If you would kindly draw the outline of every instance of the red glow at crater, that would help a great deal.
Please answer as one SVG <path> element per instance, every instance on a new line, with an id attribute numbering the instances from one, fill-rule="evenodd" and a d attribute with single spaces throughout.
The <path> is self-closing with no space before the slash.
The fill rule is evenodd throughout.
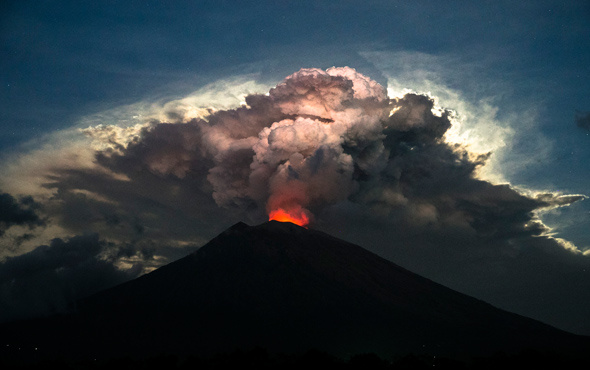
<path id="1" fill-rule="evenodd" d="M 301 208 L 287 211 L 281 208 L 271 211 L 269 215 L 269 221 L 272 220 L 283 222 L 290 222 L 303 227 L 307 227 L 309 223 L 309 218 Z"/>

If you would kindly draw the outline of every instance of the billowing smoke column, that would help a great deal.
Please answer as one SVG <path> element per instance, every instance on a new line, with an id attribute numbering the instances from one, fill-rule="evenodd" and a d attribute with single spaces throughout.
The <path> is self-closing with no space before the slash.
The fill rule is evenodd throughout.
<path id="1" fill-rule="evenodd" d="M 309 207 L 324 203 L 332 203 L 345 199 L 358 188 L 354 180 L 355 170 L 371 171 L 379 167 L 378 160 L 385 154 L 382 142 L 384 126 L 391 109 L 385 90 L 377 83 L 349 68 L 332 68 L 325 71 L 314 69 L 304 69 L 286 78 L 284 82 L 269 91 L 268 96 L 250 96 L 247 102 L 251 107 L 235 111 L 233 120 L 215 120 L 203 128 L 205 140 L 216 165 L 210 172 L 208 178 L 214 188 L 214 198 L 222 207 L 249 199 L 264 205 L 271 219 L 288 220 L 304 225 L 314 218 Z M 263 120 L 256 112 L 267 113 Z"/>
<path id="2" fill-rule="evenodd" d="M 254 221 L 263 217 L 305 225 L 337 209 L 337 216 L 346 218 L 347 210 L 354 209 L 352 215 L 363 219 L 372 218 L 397 228 L 429 226 L 429 230 L 449 228 L 490 238 L 518 235 L 541 235 L 548 229 L 533 216 L 535 209 L 564 205 L 583 198 L 579 196 L 562 197 L 548 193 L 536 198 L 524 196 L 506 185 L 494 185 L 476 178 L 476 169 L 485 163 L 488 154 L 475 155 L 459 145 L 445 143 L 444 134 L 451 126 L 451 111 L 435 108 L 433 100 L 425 95 L 409 94 L 399 99 L 389 99 L 383 86 L 350 68 L 303 69 L 289 76 L 265 95 L 252 94 L 246 97 L 246 104 L 236 109 L 213 112 L 204 119 L 191 119 L 179 124 L 158 123 L 145 130 L 140 137 L 114 152 L 98 154 L 98 162 L 118 172 L 130 173 L 131 168 L 141 167 L 161 177 L 172 176 L 196 187 L 194 191 L 213 198 L 218 205 L 233 212 L 245 212 Z"/>

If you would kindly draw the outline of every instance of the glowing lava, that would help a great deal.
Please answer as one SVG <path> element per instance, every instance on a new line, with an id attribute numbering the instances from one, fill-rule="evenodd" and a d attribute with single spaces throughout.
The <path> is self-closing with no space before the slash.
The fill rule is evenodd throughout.
<path id="1" fill-rule="evenodd" d="M 269 215 L 269 220 L 273 220 L 283 222 L 290 222 L 303 227 L 307 227 L 309 223 L 309 218 L 301 208 L 294 210 L 287 211 L 281 208 L 271 211 Z"/>

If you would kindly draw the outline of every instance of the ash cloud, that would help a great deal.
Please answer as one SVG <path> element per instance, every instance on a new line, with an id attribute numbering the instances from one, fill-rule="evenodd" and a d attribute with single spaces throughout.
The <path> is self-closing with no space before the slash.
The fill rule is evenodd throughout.
<path id="1" fill-rule="evenodd" d="M 43 316 L 75 310 L 75 301 L 101 290 L 106 289 L 137 277 L 158 267 L 164 262 L 168 262 L 184 256 L 189 251 L 197 248 L 189 245 L 183 250 L 147 240 L 128 243 L 107 241 L 94 233 L 74 236 L 69 238 L 56 238 L 46 245 L 39 246 L 29 252 L 13 257 L 9 257 L 0 263 L 0 322 Z"/>
<path id="2" fill-rule="evenodd" d="M 316 225 L 330 225 L 331 219 L 320 216 L 330 209 L 338 209 L 339 204 L 353 203 L 372 216 L 408 228 L 461 228 L 482 238 L 493 239 L 543 235 L 550 230 L 535 217 L 535 211 L 548 207 L 563 206 L 585 198 L 579 195 L 559 196 L 550 193 L 527 197 L 507 185 L 495 185 L 477 178 L 475 171 L 486 163 L 490 153 L 473 153 L 461 145 L 445 143 L 444 136 L 452 125 L 454 112 L 436 107 L 431 97 L 408 93 L 403 98 L 390 99 L 382 86 L 350 68 L 332 68 L 327 70 L 303 69 L 288 77 L 265 95 L 248 95 L 245 104 L 237 109 L 217 111 L 205 119 L 195 119 L 179 124 L 160 123 L 144 129 L 142 135 L 123 150 L 99 153 L 98 159 L 101 164 L 113 171 L 130 175 L 143 171 L 157 177 L 192 184 L 191 191 L 202 196 L 210 193 L 217 206 L 257 221 L 263 220 L 270 211 L 280 208 L 302 212 L 315 219 Z"/>
<path id="3" fill-rule="evenodd" d="M 32 229 L 33 228 L 44 225 L 44 222 L 37 213 L 37 210 L 40 206 L 40 204 L 36 203 L 31 196 L 26 196 L 19 199 L 14 198 L 11 194 L 5 193 L 0 193 L 0 237 L 5 233 L 8 228 L 15 225 L 25 225 Z"/>
<path id="4" fill-rule="evenodd" d="M 97 233 L 72 237 L 66 240 L 56 238 L 48 245 L 39 246 L 32 251 L 16 257 L 10 257 L 0 264 L 0 303 L 2 310 L 1 321 L 32 317 L 65 311 L 72 308 L 70 304 L 75 300 L 100 290 L 123 282 L 137 276 L 143 270 L 140 264 L 126 270 L 118 269 L 114 264 L 120 257 L 133 255 L 135 251 L 123 248 L 99 239 Z"/>

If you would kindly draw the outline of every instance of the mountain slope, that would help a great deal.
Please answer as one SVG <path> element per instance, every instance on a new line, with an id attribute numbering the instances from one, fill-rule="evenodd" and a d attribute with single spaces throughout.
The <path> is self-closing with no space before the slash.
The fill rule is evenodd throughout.
<path id="1" fill-rule="evenodd" d="M 442 286 L 408 271 L 362 248 L 317 231 L 304 229 L 293 224 L 272 221 L 251 227 L 241 223 L 234 225 L 194 253 L 142 277 L 92 296 L 78 303 L 77 312 L 70 316 L 13 325 L 9 334 L 21 341 L 33 341 L 52 353 L 75 353 L 81 356 L 147 355 L 163 352 L 181 354 L 207 354 L 262 346 L 272 351 L 293 352 L 315 347 L 342 356 L 356 353 L 375 352 L 386 356 L 416 352 L 451 355 L 484 355 L 499 351 L 515 351 L 525 348 L 578 351 L 590 348 L 588 338 L 572 335 L 533 320 L 497 309 L 490 305 Z"/>

